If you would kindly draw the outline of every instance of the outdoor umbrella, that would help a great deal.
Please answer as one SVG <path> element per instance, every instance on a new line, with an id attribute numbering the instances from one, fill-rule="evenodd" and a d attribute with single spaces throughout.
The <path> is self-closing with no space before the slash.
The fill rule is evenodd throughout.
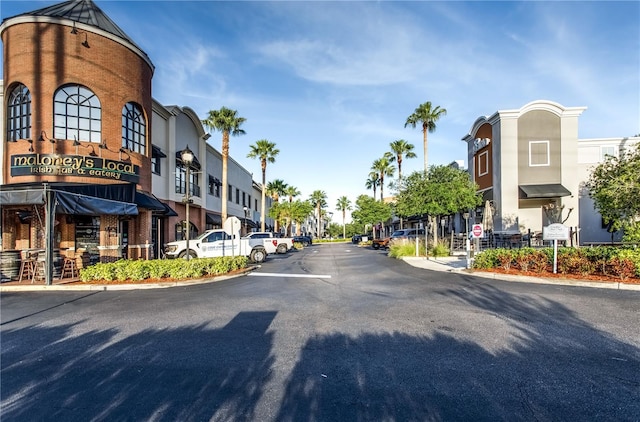
<path id="1" fill-rule="evenodd" d="M 493 210 L 493 209 L 489 200 L 486 200 L 483 215 L 483 220 L 482 222 L 484 231 L 487 232 L 492 232 L 494 228 L 493 217 L 494 219 Z"/>

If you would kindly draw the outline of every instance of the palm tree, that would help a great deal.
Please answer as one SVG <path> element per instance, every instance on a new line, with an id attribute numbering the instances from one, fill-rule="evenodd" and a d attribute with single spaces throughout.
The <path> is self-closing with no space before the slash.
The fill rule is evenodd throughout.
<path id="1" fill-rule="evenodd" d="M 220 110 L 210 110 L 207 118 L 202 120 L 202 124 L 211 130 L 216 130 L 222 132 L 222 198 L 221 215 L 222 223 L 226 222 L 227 214 L 228 188 L 228 173 L 229 141 L 229 135 L 236 136 L 246 134 L 240 127 L 247 119 L 237 116 L 237 111 L 229 109 L 223 106 Z"/>
<path id="2" fill-rule="evenodd" d="M 417 154 L 413 153 L 414 145 L 409 143 L 403 139 L 399 139 L 390 143 L 391 151 L 396 157 L 392 160 L 397 162 L 398 166 L 398 188 L 400 188 L 402 177 L 401 169 L 403 158 L 415 158 Z"/>
<path id="3" fill-rule="evenodd" d="M 326 207 L 326 202 L 327 196 L 325 192 L 321 190 L 315 190 L 311 195 L 309 199 L 310 203 L 315 207 L 317 214 L 317 237 L 321 239 L 321 223 L 320 225 L 321 217 L 321 212 L 322 208 Z"/>
<path id="4" fill-rule="evenodd" d="M 250 146 L 250 151 L 247 157 L 250 158 L 259 158 L 261 163 L 262 179 L 261 206 L 261 231 L 265 232 L 265 205 L 266 173 L 267 163 L 275 163 L 275 157 L 279 154 L 279 150 L 276 148 L 276 144 L 265 139 L 257 140 L 255 144 Z M 223 189 L 226 185 L 225 180 L 223 180 Z M 225 204 L 226 200 L 222 200 L 223 204 Z M 223 193 L 223 198 L 227 198 L 224 195 Z M 223 174 L 223 179 L 224 179 L 224 172 Z"/>
<path id="5" fill-rule="evenodd" d="M 288 196 L 289 202 L 292 202 L 294 197 L 296 197 L 300 195 L 301 193 L 296 187 L 292 186 L 287 186 L 287 188 L 285 190 L 284 194 Z"/>
<path id="6" fill-rule="evenodd" d="M 350 210 L 352 209 L 351 205 L 351 201 L 345 196 L 339 197 L 336 205 L 336 209 L 340 210 L 342 212 L 343 226 L 343 239 L 346 238 L 346 226 L 345 224 L 346 210 Z"/>
<path id="7" fill-rule="evenodd" d="M 273 199 L 274 203 L 278 204 L 280 196 L 284 195 L 287 185 L 282 179 L 277 179 L 268 183 L 266 187 L 266 191 L 269 196 Z M 279 221 L 280 217 L 278 215 L 274 220 L 275 228 L 274 226 L 274 231 L 279 232 Z"/>
<path id="8" fill-rule="evenodd" d="M 380 182 L 378 173 L 374 171 L 369 173 L 369 180 L 368 178 L 364 186 L 368 189 L 373 189 L 373 197 L 375 200 L 377 188 Z"/>
<path id="9" fill-rule="evenodd" d="M 381 193 L 380 197 L 381 201 L 383 200 L 384 180 L 385 175 L 392 176 L 396 168 L 391 164 L 392 157 L 391 153 L 387 152 L 382 158 L 375 160 L 371 168 L 373 170 L 377 172 L 379 176 L 380 192 Z"/>
<path id="10" fill-rule="evenodd" d="M 436 129 L 436 121 L 447 113 L 447 110 L 438 106 L 433 107 L 430 101 L 422 104 L 415 109 L 414 113 L 408 117 L 404 126 L 405 128 L 410 124 L 414 129 L 419 122 L 422 126 L 423 136 L 424 158 L 424 167 L 425 173 L 428 169 L 428 160 L 427 131 L 433 133 Z"/>

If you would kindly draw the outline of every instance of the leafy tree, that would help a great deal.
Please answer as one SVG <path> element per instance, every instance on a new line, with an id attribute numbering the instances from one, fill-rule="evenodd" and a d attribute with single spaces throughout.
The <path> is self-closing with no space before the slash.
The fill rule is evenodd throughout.
<path id="1" fill-rule="evenodd" d="M 345 223 L 346 211 L 352 209 L 351 205 L 351 201 L 345 196 L 339 197 L 336 205 L 336 209 L 342 212 L 343 228 L 343 237 L 346 238 L 346 228 Z"/>
<path id="2" fill-rule="evenodd" d="M 605 161 L 595 167 L 587 183 L 590 197 L 594 200 L 595 207 L 602 216 L 606 223 L 611 225 L 613 231 L 624 229 L 623 241 L 640 241 L 640 143 L 632 152 L 623 153 L 618 157 L 607 155 Z"/>
<path id="3" fill-rule="evenodd" d="M 425 172 L 428 171 L 428 150 L 427 131 L 433 133 L 436 129 L 436 123 L 442 116 L 446 115 L 447 110 L 438 106 L 432 106 L 431 102 L 428 101 L 418 106 L 412 114 L 407 119 L 404 126 L 405 128 L 409 125 L 414 128 L 421 123 L 423 134 L 424 162 L 424 168 Z"/>
<path id="4" fill-rule="evenodd" d="M 257 140 L 255 144 L 250 146 L 250 151 L 247 157 L 250 158 L 260 158 L 262 175 L 261 204 L 261 231 L 265 231 L 265 219 L 266 173 L 267 163 L 275 163 L 275 157 L 279 154 L 279 150 L 276 148 L 276 144 L 265 139 Z M 221 203 L 226 204 L 226 197 L 223 193 L 224 200 Z M 226 182 L 223 181 L 223 189 Z"/>
<path id="5" fill-rule="evenodd" d="M 437 245 L 437 221 L 440 216 L 449 215 L 476 207 L 482 203 L 482 197 L 477 192 L 477 186 L 469 177 L 468 172 L 449 166 L 431 166 L 428 172 L 414 172 L 405 179 L 402 188 L 398 193 L 396 205 L 396 213 L 402 217 L 428 215 L 435 241 Z"/>
<path id="6" fill-rule="evenodd" d="M 229 135 L 235 136 L 244 135 L 245 131 L 241 129 L 241 125 L 247 120 L 245 118 L 237 116 L 237 111 L 229 109 L 223 106 L 220 110 L 210 110 L 207 118 L 202 120 L 202 124 L 211 130 L 216 130 L 222 132 L 222 189 L 221 214 L 222 224 L 226 221 L 227 215 L 228 179 Z"/>
<path id="7" fill-rule="evenodd" d="M 379 177 L 380 193 L 380 199 L 382 202 L 384 195 L 383 193 L 384 189 L 384 180 L 385 176 L 393 176 L 395 169 L 392 163 L 393 155 L 387 151 L 382 158 L 375 160 L 371 168 L 373 170 L 377 173 Z"/>
<path id="8" fill-rule="evenodd" d="M 376 200 L 367 195 L 360 195 L 357 199 L 355 204 L 356 208 L 351 214 L 354 222 L 363 227 L 368 224 L 372 226 L 389 220 L 392 215 L 392 210 L 390 205 L 381 201 Z"/>
<path id="9" fill-rule="evenodd" d="M 368 189 L 372 189 L 373 191 L 373 198 L 375 199 L 376 195 L 377 187 L 380 183 L 379 175 L 378 172 L 374 171 L 369 173 L 369 180 L 368 178 L 364 186 Z"/>
<path id="10" fill-rule="evenodd" d="M 417 154 L 413 153 L 414 145 L 409 143 L 403 139 L 399 139 L 390 143 L 391 151 L 394 156 L 393 161 L 397 162 L 398 168 L 398 175 L 399 185 L 401 184 L 402 176 L 401 168 L 402 166 L 403 158 L 415 158 Z"/>
<path id="11" fill-rule="evenodd" d="M 281 179 L 275 179 L 267 184 L 266 190 L 267 194 L 273 199 L 273 204 L 278 204 L 281 196 L 285 195 L 286 189 L 288 185 Z M 279 226 L 280 218 L 275 218 L 275 231 L 278 232 L 279 230 Z"/>
<path id="12" fill-rule="evenodd" d="M 301 229 L 302 223 L 309 215 L 313 213 L 314 207 L 310 201 L 303 201 L 297 200 L 290 203 L 290 213 L 292 221 L 296 224 L 296 235 L 301 235 Z"/>
<path id="13" fill-rule="evenodd" d="M 322 215 L 321 210 L 327 206 L 326 199 L 327 201 L 327 195 L 324 191 L 320 190 L 316 190 L 310 196 L 309 200 L 316 210 L 317 214 L 317 237 L 321 239 L 321 223 L 320 225 Z"/>

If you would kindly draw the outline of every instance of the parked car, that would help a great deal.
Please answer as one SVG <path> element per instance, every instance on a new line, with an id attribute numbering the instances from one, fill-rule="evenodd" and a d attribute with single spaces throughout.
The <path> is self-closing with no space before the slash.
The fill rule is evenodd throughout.
<path id="1" fill-rule="evenodd" d="M 300 243 L 304 246 L 309 246 L 313 244 L 312 239 L 310 236 L 306 236 L 303 235 L 299 236 L 294 236 L 293 238 L 293 242 L 296 243 Z"/>
<path id="2" fill-rule="evenodd" d="M 381 248 L 385 249 L 389 247 L 390 239 L 392 238 L 388 237 L 384 237 L 386 238 L 382 238 L 374 239 L 372 241 L 372 245 L 373 249 L 377 250 Z"/>
<path id="3" fill-rule="evenodd" d="M 425 229 L 408 228 L 410 229 L 403 229 L 394 231 L 390 237 L 390 242 L 401 240 L 413 240 L 417 237 L 425 237 Z"/>
<path id="4" fill-rule="evenodd" d="M 362 240 L 363 235 L 357 234 L 356 234 L 352 236 L 352 242 L 353 244 L 357 244 L 361 242 Z"/>
<path id="5" fill-rule="evenodd" d="M 288 238 L 282 237 L 280 233 L 266 232 L 251 232 L 244 238 L 251 239 L 263 239 L 263 244 L 268 254 L 276 254 L 274 253 L 282 254 L 288 252 L 293 246 L 294 241 L 292 238 Z"/>

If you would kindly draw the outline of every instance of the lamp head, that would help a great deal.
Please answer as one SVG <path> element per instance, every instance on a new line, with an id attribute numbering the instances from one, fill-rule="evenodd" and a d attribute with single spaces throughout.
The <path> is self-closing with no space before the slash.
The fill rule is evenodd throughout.
<path id="1" fill-rule="evenodd" d="M 188 146 L 181 152 L 181 159 L 185 164 L 189 165 L 193 162 L 194 156 L 193 152 L 190 150 Z"/>

